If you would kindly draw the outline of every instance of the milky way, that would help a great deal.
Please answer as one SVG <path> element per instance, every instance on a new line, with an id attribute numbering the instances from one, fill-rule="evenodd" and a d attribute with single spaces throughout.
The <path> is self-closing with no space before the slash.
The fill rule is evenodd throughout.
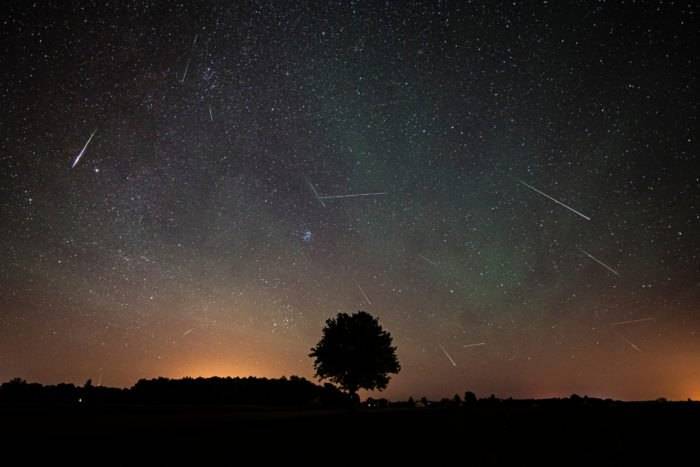
<path id="1" fill-rule="evenodd" d="M 552 2 L 320 2 L 315 6 L 258 1 L 242 2 L 122 2 L 98 8 L 85 2 L 15 2 L 3 10 L 0 32 L 3 61 L 1 148 L 0 381 L 17 376 L 43 382 L 99 380 L 104 385 L 128 386 L 141 377 L 199 375 L 314 376 L 308 350 L 319 340 L 324 321 L 337 313 L 363 309 L 379 317 L 394 338 L 402 368 L 385 393 L 390 397 L 442 397 L 466 391 L 514 397 L 580 394 L 622 398 L 700 397 L 700 175 L 697 139 L 697 12 L 692 3 Z"/>

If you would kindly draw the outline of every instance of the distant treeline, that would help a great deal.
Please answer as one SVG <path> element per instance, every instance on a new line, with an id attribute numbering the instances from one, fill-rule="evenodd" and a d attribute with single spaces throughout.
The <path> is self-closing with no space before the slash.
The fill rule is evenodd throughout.
<path id="1" fill-rule="evenodd" d="M 572 408 L 578 407 L 587 408 L 604 408 L 626 406 L 632 407 L 672 405 L 677 406 L 700 408 L 700 402 L 690 400 L 684 401 L 669 401 L 662 397 L 648 401 L 621 401 L 608 398 L 604 399 L 573 394 L 569 397 L 538 399 L 516 399 L 510 398 L 500 399 L 494 395 L 484 398 L 477 398 L 473 392 L 467 391 L 462 398 L 458 393 L 451 398 L 443 398 L 439 400 L 429 400 L 424 397 L 416 401 L 412 397 L 405 401 L 390 401 L 384 398 L 378 399 L 370 397 L 361 404 L 368 408 L 461 408 L 500 408 L 507 409 L 528 408 L 532 409 L 561 407 Z"/>
<path id="2" fill-rule="evenodd" d="M 153 405 L 162 404 L 197 405 L 304 406 L 336 407 L 350 405 L 351 398 L 331 384 L 317 385 L 301 377 L 293 376 L 289 378 L 270 379 L 253 377 L 237 378 L 225 377 L 169 379 L 163 378 L 139 380 L 133 387 L 124 389 L 94 386 L 89 379 L 82 387 L 71 384 L 45 385 L 27 382 L 17 378 L 0 385 L 0 405 L 91 405 L 134 404 Z"/>
<path id="3" fill-rule="evenodd" d="M 337 408 L 355 405 L 360 402 L 331 384 L 317 385 L 302 377 L 292 376 L 275 379 L 252 377 L 224 377 L 171 379 L 167 378 L 141 379 L 133 387 L 124 389 L 96 386 L 89 379 L 82 387 L 71 384 L 45 385 L 33 383 L 17 378 L 0 385 L 0 406 L 90 406 L 127 404 L 148 406 L 159 405 L 231 405 L 269 407 Z M 451 398 L 431 401 L 424 397 L 417 400 L 410 398 L 406 401 L 391 401 L 384 399 L 369 398 L 361 404 L 369 409 L 396 408 L 530 408 L 577 407 L 600 408 L 626 406 L 665 406 L 669 405 L 699 408 L 700 403 L 692 401 L 682 402 L 669 402 L 662 398 L 653 401 L 625 402 L 609 399 L 591 398 L 574 394 L 567 398 L 533 399 L 500 399 L 494 396 L 479 399 L 473 392 L 468 391 L 462 396 L 456 394 Z"/>

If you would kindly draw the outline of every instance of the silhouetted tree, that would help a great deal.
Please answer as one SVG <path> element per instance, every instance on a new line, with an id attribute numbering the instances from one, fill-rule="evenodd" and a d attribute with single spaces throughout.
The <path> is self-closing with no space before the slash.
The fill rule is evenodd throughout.
<path id="1" fill-rule="evenodd" d="M 311 350 L 310 357 L 314 358 L 314 367 L 317 377 L 322 380 L 328 379 L 345 390 L 354 398 L 359 388 L 371 390 L 375 389 L 382 390 L 388 385 L 390 379 L 389 374 L 397 374 L 400 370 L 400 365 L 396 355 L 396 348 L 392 346 L 392 338 L 389 332 L 383 330 L 376 318 L 363 311 L 349 315 L 341 312 L 335 318 L 327 319 L 322 338 Z"/>
<path id="2" fill-rule="evenodd" d="M 467 405 L 471 405 L 476 403 L 477 402 L 477 398 L 474 392 L 470 391 L 466 391 L 464 395 L 464 404 Z"/>

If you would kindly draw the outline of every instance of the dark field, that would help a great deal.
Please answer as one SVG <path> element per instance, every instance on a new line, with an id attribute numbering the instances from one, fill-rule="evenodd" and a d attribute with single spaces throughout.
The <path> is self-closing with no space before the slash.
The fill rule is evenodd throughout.
<path id="1" fill-rule="evenodd" d="M 111 452 L 146 448 L 198 452 L 230 458 L 232 449 L 239 453 L 273 456 L 334 453 L 337 461 L 402 458 L 430 459 L 430 464 L 470 465 L 521 464 L 650 465 L 677 465 L 697 450 L 700 416 L 700 404 L 695 402 L 656 402 L 626 403 L 595 400 L 575 402 L 564 399 L 543 401 L 480 401 L 472 407 L 319 409 L 270 408 L 246 406 L 188 406 L 8 407 L 0 408 L 0 436 L 7 446 L 60 446 L 62 450 L 94 448 Z"/>

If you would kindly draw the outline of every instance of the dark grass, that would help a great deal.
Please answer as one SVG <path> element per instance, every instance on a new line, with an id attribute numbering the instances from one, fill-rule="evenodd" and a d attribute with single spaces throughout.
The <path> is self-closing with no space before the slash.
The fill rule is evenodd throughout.
<path id="1" fill-rule="evenodd" d="M 543 401 L 483 401 L 464 407 L 326 409 L 211 405 L 162 405 L 46 406 L 0 407 L 0 439 L 7 446 L 60 446 L 65 449 L 96 447 L 107 451 L 152 448 L 195 452 L 199 450 L 228 456 L 253 451 L 260 456 L 312 456 L 320 452 L 336 456 L 336 461 L 355 459 L 355 464 L 365 459 L 429 458 L 441 465 L 501 465 L 546 464 L 574 465 L 677 465 L 689 456 L 697 460 L 700 432 L 700 404 L 693 402 L 573 402 L 563 399 Z"/>

